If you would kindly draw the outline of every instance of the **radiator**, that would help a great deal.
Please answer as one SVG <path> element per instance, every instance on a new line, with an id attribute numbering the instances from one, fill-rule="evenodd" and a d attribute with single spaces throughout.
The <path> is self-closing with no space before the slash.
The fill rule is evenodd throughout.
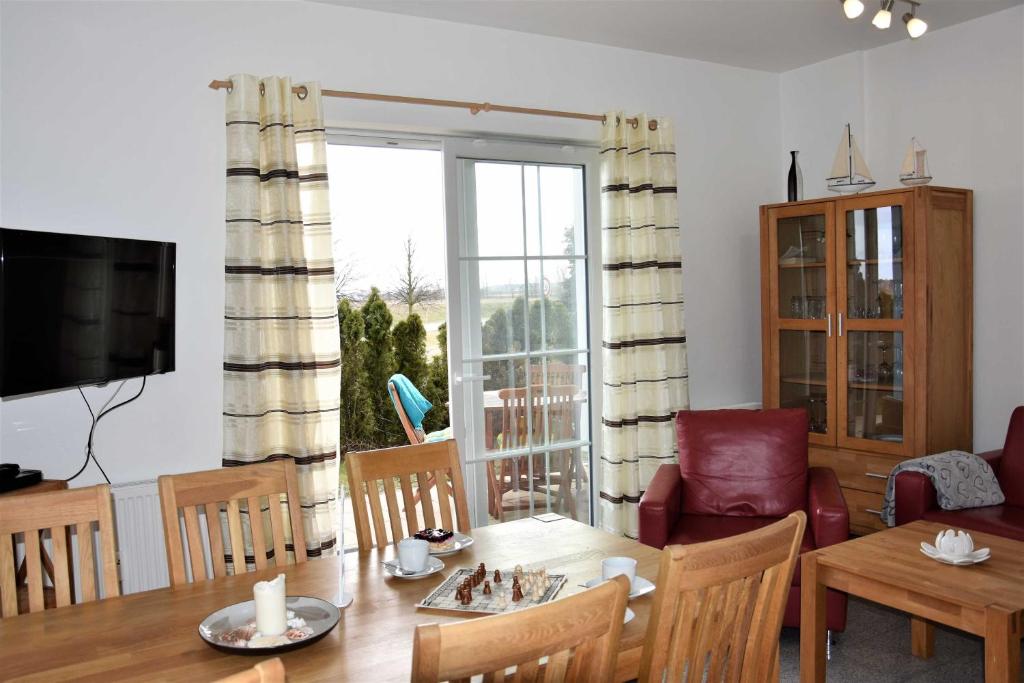
<path id="1" fill-rule="evenodd" d="M 160 502 L 156 480 L 113 485 L 112 490 L 117 531 L 118 552 L 122 593 L 127 594 L 168 586 L 169 582 L 161 517 Z"/>

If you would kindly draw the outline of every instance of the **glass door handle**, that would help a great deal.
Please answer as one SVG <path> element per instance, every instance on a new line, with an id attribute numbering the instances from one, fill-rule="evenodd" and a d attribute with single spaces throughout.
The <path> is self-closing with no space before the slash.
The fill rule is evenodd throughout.
<path id="1" fill-rule="evenodd" d="M 889 476 L 888 474 L 881 474 L 869 472 L 865 472 L 865 476 L 871 478 L 884 479 L 888 480 Z"/>
<path id="2" fill-rule="evenodd" d="M 843 316 L 842 312 L 838 312 L 838 336 L 841 337 L 843 336 Z"/>
<path id="3" fill-rule="evenodd" d="M 481 375 L 474 375 L 456 376 L 455 379 L 456 383 L 460 383 L 474 381 L 486 381 L 491 379 L 491 375 L 487 374 Z"/>
<path id="4" fill-rule="evenodd" d="M 830 337 L 832 336 L 832 314 L 828 312 L 827 317 L 827 336 Z"/>

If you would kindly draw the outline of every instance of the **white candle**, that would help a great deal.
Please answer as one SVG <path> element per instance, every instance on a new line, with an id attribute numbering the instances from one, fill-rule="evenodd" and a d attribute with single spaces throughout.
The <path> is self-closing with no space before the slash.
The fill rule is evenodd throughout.
<path id="1" fill-rule="evenodd" d="M 253 590 L 256 614 L 256 631 L 265 636 L 271 636 L 283 634 L 286 630 L 287 624 L 285 574 L 280 574 L 271 581 L 260 581 L 255 584 Z"/>

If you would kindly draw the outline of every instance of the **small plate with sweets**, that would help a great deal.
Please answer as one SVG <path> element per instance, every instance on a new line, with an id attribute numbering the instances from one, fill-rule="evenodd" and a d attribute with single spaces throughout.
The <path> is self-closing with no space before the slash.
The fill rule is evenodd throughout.
<path id="1" fill-rule="evenodd" d="M 416 532 L 413 537 L 419 539 L 428 541 L 430 555 L 437 557 L 452 555 L 472 545 L 474 541 L 470 536 L 451 530 L 427 528 Z"/>

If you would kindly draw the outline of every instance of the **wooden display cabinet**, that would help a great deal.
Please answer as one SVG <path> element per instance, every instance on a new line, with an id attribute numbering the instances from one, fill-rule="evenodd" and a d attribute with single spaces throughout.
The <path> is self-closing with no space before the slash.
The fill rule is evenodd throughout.
<path id="1" fill-rule="evenodd" d="M 972 450 L 972 191 L 927 186 L 764 206 L 760 208 L 763 377 L 764 407 L 805 407 L 809 414 L 809 459 L 812 466 L 832 467 L 837 473 L 850 511 L 852 533 L 868 533 L 885 528 L 878 515 L 889 470 L 903 459 L 954 449 Z"/>

